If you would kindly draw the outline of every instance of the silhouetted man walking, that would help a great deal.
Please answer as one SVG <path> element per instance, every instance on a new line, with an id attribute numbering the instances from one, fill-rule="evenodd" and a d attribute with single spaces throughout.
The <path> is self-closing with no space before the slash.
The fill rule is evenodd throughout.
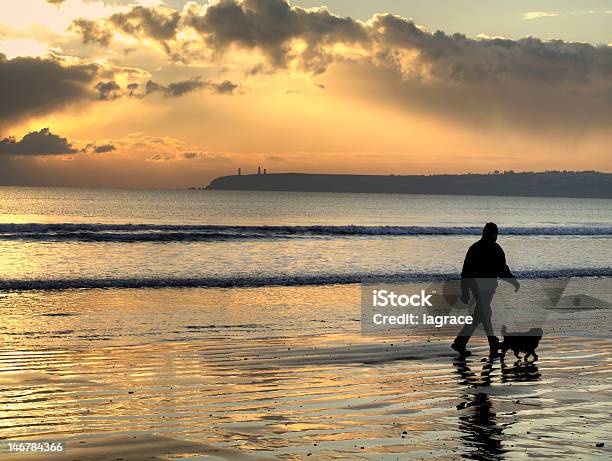
<path id="1" fill-rule="evenodd" d="M 492 313 L 491 302 L 498 284 L 497 279 L 501 278 L 512 284 L 517 292 L 521 285 L 513 275 L 506 263 L 505 254 L 500 245 L 496 243 L 498 232 L 498 228 L 496 224 L 490 222 L 484 226 L 481 239 L 470 246 L 465 258 L 461 275 L 461 301 L 467 304 L 470 299 L 470 291 L 477 302 L 473 314 L 473 323 L 464 325 L 451 347 L 462 355 L 470 355 L 466 348 L 467 343 L 478 325 L 482 324 L 488 340 L 490 349 L 490 355 L 494 357 L 499 355 L 499 341 L 494 333 L 491 320 Z"/>

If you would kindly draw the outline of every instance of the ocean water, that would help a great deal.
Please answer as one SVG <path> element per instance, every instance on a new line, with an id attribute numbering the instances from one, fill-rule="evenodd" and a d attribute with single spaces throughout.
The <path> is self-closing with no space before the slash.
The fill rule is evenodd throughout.
<path id="1" fill-rule="evenodd" d="M 533 453 L 557 459 L 610 459 L 609 435 L 612 406 L 612 328 L 607 309 L 559 313 L 564 329 L 544 332 L 537 363 L 486 362 L 486 342 L 476 337 L 469 344 L 475 355 L 461 362 L 450 352 L 447 338 L 401 335 L 368 336 L 360 333 L 360 282 L 380 279 L 410 283 L 419 289 L 435 280 L 457 277 L 468 246 L 477 239 L 484 222 L 496 221 L 510 267 L 522 280 L 522 296 L 538 290 L 543 279 L 572 276 L 589 295 L 609 299 L 612 292 L 612 200 L 298 193 L 0 188 L 0 344 L 0 439 L 60 439 L 67 444 L 67 459 L 133 459 L 132 442 L 150 447 L 136 459 L 208 458 L 202 444 L 277 459 L 514 459 Z M 88 456 L 82 449 L 102 446 L 106 456 Z M 169 452 L 187 440 L 184 450 Z"/>
<path id="2" fill-rule="evenodd" d="M 596 199 L 526 198 L 405 195 L 198 191 L 107 190 L 25 188 L 2 188 L 0 207 L 0 252 L 2 259 L 0 288 L 6 290 L 177 286 L 198 287 L 220 287 L 356 283 L 376 276 L 393 280 L 408 280 L 439 276 L 457 276 L 466 250 L 477 237 L 484 222 L 495 221 L 501 229 L 500 242 L 506 251 L 509 264 L 521 277 L 612 275 L 612 200 Z"/>

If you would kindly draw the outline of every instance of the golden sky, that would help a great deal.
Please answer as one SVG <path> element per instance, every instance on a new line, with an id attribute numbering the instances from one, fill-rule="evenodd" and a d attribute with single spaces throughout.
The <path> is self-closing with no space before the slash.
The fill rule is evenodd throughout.
<path id="1" fill-rule="evenodd" d="M 24 0 L 4 4 L 0 21 L 0 161 L 0 184 L 55 185 L 114 187 L 182 187 L 206 185 L 215 176 L 254 171 L 259 164 L 270 172 L 287 171 L 400 174 L 562 169 L 612 171 L 612 139 L 609 133 L 612 114 L 612 37 L 608 37 L 612 16 L 603 2 L 557 2 L 557 10 L 548 8 L 552 2 L 540 1 L 522 5 L 523 10 L 486 10 L 474 9 L 471 19 L 457 12 L 455 22 L 450 2 L 346 2 L 338 0 L 321 3 L 309 1 L 261 0 L 103 2 L 95 0 Z"/>

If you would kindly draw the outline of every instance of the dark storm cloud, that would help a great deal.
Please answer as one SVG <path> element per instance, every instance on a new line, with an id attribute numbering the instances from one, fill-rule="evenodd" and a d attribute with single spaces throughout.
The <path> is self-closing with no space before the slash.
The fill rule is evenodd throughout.
<path id="1" fill-rule="evenodd" d="M 51 133 L 48 128 L 44 128 L 39 131 L 26 134 L 20 141 L 16 141 L 14 137 L 10 137 L 0 140 L 0 154 L 5 155 L 19 156 L 28 155 L 61 155 L 79 152 L 71 146 L 67 139 Z"/>
<path id="2" fill-rule="evenodd" d="M 77 33 L 81 36 L 83 43 L 88 44 L 98 44 L 102 46 L 107 46 L 110 44 L 112 37 L 112 33 L 110 29 L 94 21 L 82 18 L 72 21 L 69 29 Z"/>
<path id="3" fill-rule="evenodd" d="M 5 55 L 0 54 L 0 127 L 14 123 L 26 117 L 42 115 L 61 108 L 71 103 L 91 98 L 91 90 L 89 86 L 98 72 L 98 67 L 94 65 L 62 65 L 58 60 L 28 57 L 19 57 L 8 60 Z"/>

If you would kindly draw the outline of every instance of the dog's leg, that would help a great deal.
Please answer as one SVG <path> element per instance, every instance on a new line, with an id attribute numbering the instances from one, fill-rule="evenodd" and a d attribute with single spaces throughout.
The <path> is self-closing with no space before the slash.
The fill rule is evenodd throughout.
<path id="1" fill-rule="evenodd" d="M 507 345 L 506 345 L 502 343 L 500 349 L 500 361 L 503 362 L 504 362 L 506 353 L 507 353 L 508 349 Z"/>
<path id="2" fill-rule="evenodd" d="M 524 358 L 523 356 L 525 362 L 529 361 L 528 360 L 528 357 L 532 354 L 531 352 L 527 352 L 524 356 Z"/>

